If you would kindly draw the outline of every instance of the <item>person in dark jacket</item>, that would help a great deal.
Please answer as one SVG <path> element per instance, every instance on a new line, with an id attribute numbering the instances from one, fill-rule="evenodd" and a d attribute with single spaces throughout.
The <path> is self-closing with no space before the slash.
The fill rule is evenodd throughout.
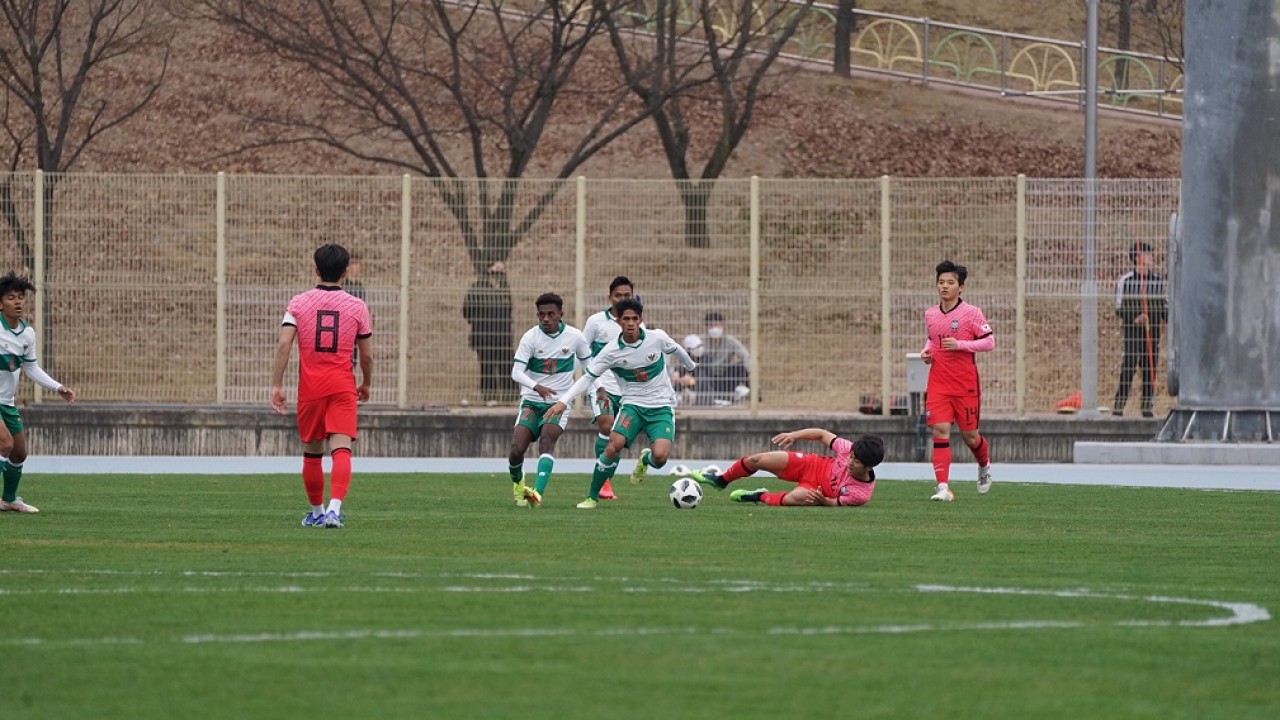
<path id="1" fill-rule="evenodd" d="M 515 397 L 511 389 L 510 370 L 514 354 L 512 330 L 512 310 L 511 295 L 504 264 L 499 261 L 494 263 L 474 282 L 464 298 L 462 312 L 470 327 L 470 346 L 477 354 L 480 366 L 480 386 L 482 399 L 491 406 Z"/>
<path id="2" fill-rule="evenodd" d="M 1122 416 L 1136 370 L 1141 376 L 1141 410 L 1143 417 L 1153 417 L 1153 401 L 1156 361 L 1158 357 L 1163 324 L 1167 318 L 1164 278 L 1154 271 L 1153 248 L 1145 242 L 1136 242 L 1130 251 L 1130 258 L 1135 268 L 1120 277 L 1116 284 L 1115 309 L 1122 322 L 1123 336 L 1123 356 L 1118 387 L 1112 412 L 1116 416 Z"/>

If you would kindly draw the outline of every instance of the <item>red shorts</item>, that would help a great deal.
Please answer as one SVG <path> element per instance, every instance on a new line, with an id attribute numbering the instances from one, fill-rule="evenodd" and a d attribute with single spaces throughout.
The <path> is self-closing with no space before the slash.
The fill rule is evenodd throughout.
<path id="1" fill-rule="evenodd" d="M 980 396 L 974 395 L 935 395 L 931 394 L 926 397 L 925 409 L 926 425 L 946 424 L 950 425 L 953 421 L 961 431 L 976 430 L 979 426 L 980 404 Z"/>
<path id="2" fill-rule="evenodd" d="M 797 483 L 801 487 L 822 490 L 826 493 L 825 488 L 829 488 L 832 474 L 831 464 L 835 458 L 812 453 L 796 452 L 788 452 L 788 464 L 779 478 Z"/>
<path id="3" fill-rule="evenodd" d="M 357 394 L 353 391 L 339 393 L 306 401 L 299 401 L 297 407 L 297 423 L 300 437 L 303 443 L 327 439 L 330 435 L 341 434 L 355 438 L 357 429 Z"/>

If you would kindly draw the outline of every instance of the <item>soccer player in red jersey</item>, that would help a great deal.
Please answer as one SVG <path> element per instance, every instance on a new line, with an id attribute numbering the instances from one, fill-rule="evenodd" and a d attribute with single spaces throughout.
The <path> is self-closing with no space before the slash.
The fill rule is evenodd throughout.
<path id="1" fill-rule="evenodd" d="M 296 338 L 299 351 L 297 422 L 303 446 L 303 482 L 312 509 L 302 518 L 302 526 L 343 528 L 344 517 L 341 510 L 351 479 L 351 445 L 357 434 L 357 403 L 369 400 L 372 363 L 370 314 L 364 301 L 346 292 L 341 285 L 351 259 L 347 250 L 338 244 L 326 244 L 314 251 L 315 271 L 321 281 L 314 289 L 292 297 L 286 308 L 272 370 L 271 404 L 277 413 L 286 414 L 286 399 L 282 381 Z M 326 511 L 324 504 L 325 478 L 322 461 L 327 442 L 331 455 L 330 502 Z M 357 388 L 350 361 L 356 348 L 362 381 Z"/>
<path id="2" fill-rule="evenodd" d="M 948 260 L 936 265 L 936 285 L 940 303 L 927 309 L 924 314 L 928 337 L 920 357 L 930 368 L 926 391 L 925 415 L 933 437 L 932 461 L 937 485 L 932 501 L 952 502 L 954 495 L 948 486 L 951 462 L 950 429 L 953 421 L 979 464 L 978 494 L 987 493 L 992 482 L 988 442 L 979 433 L 981 387 L 974 353 L 992 351 L 996 345 L 993 333 L 980 309 L 963 301 L 961 297 L 967 277 L 967 269 Z"/>
<path id="3" fill-rule="evenodd" d="M 732 501 L 761 503 L 776 506 L 861 506 L 869 502 L 874 491 L 875 475 L 873 468 L 884 459 L 883 439 L 866 434 L 851 442 L 819 427 L 777 434 L 771 440 L 783 450 L 755 454 L 741 458 L 722 473 L 713 470 L 689 471 L 679 467 L 672 469 L 675 474 L 688 476 L 700 483 L 722 489 L 735 480 L 750 476 L 760 470 L 772 473 L 780 479 L 797 483 L 797 487 L 787 492 L 769 492 L 766 488 L 733 491 L 730 495 Z M 834 457 L 789 451 L 796 440 L 817 440 L 834 452 Z"/>

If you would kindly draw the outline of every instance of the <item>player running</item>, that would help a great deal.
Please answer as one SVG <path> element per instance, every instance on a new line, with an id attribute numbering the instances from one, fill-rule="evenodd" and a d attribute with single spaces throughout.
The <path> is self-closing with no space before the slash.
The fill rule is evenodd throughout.
<path id="1" fill-rule="evenodd" d="M 758 453 L 740 458 L 722 473 L 712 470 L 691 471 L 680 467 L 672 469 L 675 474 L 688 476 L 700 483 L 724 490 L 733 481 L 750 476 L 761 470 L 772 473 L 780 479 L 796 483 L 798 487 L 786 492 L 769 492 L 767 488 L 734 490 L 729 494 L 732 501 L 761 503 L 773 506 L 812 506 L 853 507 L 865 505 L 870 501 L 875 488 L 875 474 L 873 468 L 881 463 L 885 453 L 882 438 L 865 434 L 852 442 L 820 427 L 776 434 L 771 440 L 783 450 Z M 817 440 L 834 452 L 834 457 L 789 450 L 797 440 Z"/>
<path id="2" fill-rule="evenodd" d="M 573 385 L 575 368 L 591 357 L 591 349 L 581 331 L 563 322 L 563 299 L 554 293 L 544 293 L 534 300 L 539 323 L 524 334 L 518 346 L 511 372 L 512 379 L 522 387 L 516 423 L 513 431 L 509 459 L 509 472 L 512 480 L 515 504 L 520 507 L 540 505 L 554 466 L 556 443 L 567 425 L 569 411 L 564 412 L 558 419 L 548 420 L 543 417 L 556 396 L 565 392 Z M 539 444 L 539 457 L 534 488 L 527 487 L 523 470 L 524 455 L 535 438 Z"/>
<path id="3" fill-rule="evenodd" d="M 618 302 L 634 297 L 634 286 L 631 280 L 625 276 L 616 276 L 610 284 L 608 297 L 610 306 L 603 311 L 589 316 L 584 325 L 583 333 L 590 345 L 593 357 L 610 344 L 615 343 L 621 331 L 618 321 Z M 593 419 L 598 431 L 595 447 L 596 456 L 600 455 L 608 443 L 615 416 L 621 402 L 621 391 L 613 371 L 605 371 L 595 383 L 589 396 Z M 611 475 L 606 481 L 600 492 L 600 499 L 613 500 L 617 497 L 611 488 Z"/>
<path id="4" fill-rule="evenodd" d="M 301 520 L 304 527 L 343 528 L 345 519 L 341 510 L 351 479 L 351 445 L 357 434 L 357 403 L 369 400 L 372 364 L 371 321 L 366 303 L 343 290 L 342 281 L 347 271 L 350 257 L 347 250 L 338 244 L 326 244 L 314 251 L 315 271 L 321 282 L 313 289 L 292 297 L 286 308 L 272 370 L 271 404 L 277 413 L 285 414 L 287 403 L 282 381 L 296 338 L 299 350 L 297 404 L 297 423 L 303 446 L 302 478 L 311 509 Z M 322 461 L 327 441 L 331 454 L 330 501 L 327 510 L 324 505 L 325 478 Z M 362 382 L 357 388 L 350 361 L 357 348 Z"/>
<path id="5" fill-rule="evenodd" d="M 652 445 L 642 451 L 630 478 L 632 485 L 642 482 L 649 467 L 662 467 L 668 458 L 675 436 L 674 408 L 677 398 L 666 365 L 666 355 L 674 354 L 688 370 L 696 369 L 697 365 L 684 349 L 662 330 L 643 328 L 643 306 L 637 298 L 622 300 L 616 307 L 621 333 L 616 341 L 603 349 L 587 363 L 586 372 L 546 413 L 549 419 L 559 416 L 573 399 L 584 392 L 609 369 L 616 374 L 622 392 L 621 407 L 617 412 L 608 443 L 598 457 L 588 497 L 576 506 L 580 509 L 595 509 L 604 482 L 616 471 L 619 455 L 643 430 Z"/>
<path id="6" fill-rule="evenodd" d="M 937 487 L 930 500 L 952 502 L 955 496 L 948 486 L 951 462 L 950 427 L 954 420 L 966 445 L 970 448 L 979 466 L 977 490 L 979 494 L 988 493 L 992 483 L 988 442 L 979 433 L 981 391 L 975 353 L 992 351 L 995 347 L 994 335 L 981 310 L 961 299 L 968 270 L 948 260 L 936 265 L 936 285 L 940 303 L 927 309 L 924 314 L 928 337 L 920 357 L 930 368 L 926 391 L 925 415 L 933 437 L 932 461 Z"/>

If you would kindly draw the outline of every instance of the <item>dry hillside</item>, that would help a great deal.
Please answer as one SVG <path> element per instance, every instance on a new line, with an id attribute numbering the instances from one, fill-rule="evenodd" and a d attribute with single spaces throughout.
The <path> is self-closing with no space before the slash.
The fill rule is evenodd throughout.
<path id="1" fill-rule="evenodd" d="M 921 176 L 984 176 L 1023 173 L 1034 176 L 1078 176 L 1082 171 L 1082 114 L 1071 109 L 1022 105 L 985 95 L 972 95 L 877 79 L 842 80 L 819 71 L 791 69 L 760 108 L 754 125 L 727 171 L 728 176 L 820 177 Z M 160 96 L 134 121 L 101 137 L 84 155 L 76 170 L 110 172 L 203 173 L 216 171 L 297 174 L 377 174 L 402 171 L 358 161 L 323 148 L 296 146 L 241 152 L 239 148 L 261 136 L 239 110 L 271 103 L 303 104 L 316 94 L 307 82 L 272 57 L 256 54 L 216 28 L 189 20 L 181 26 L 166 83 Z M 1105 177 L 1169 177 L 1179 175 L 1180 132 L 1174 124 L 1103 116 L 1098 171 Z M 643 125 L 580 170 L 591 176 L 664 177 L 669 175 L 652 130 Z M 553 174 L 556 148 L 571 134 L 576 100 L 569 100 L 560 109 L 561 134 L 545 141 L 537 174 Z"/>

